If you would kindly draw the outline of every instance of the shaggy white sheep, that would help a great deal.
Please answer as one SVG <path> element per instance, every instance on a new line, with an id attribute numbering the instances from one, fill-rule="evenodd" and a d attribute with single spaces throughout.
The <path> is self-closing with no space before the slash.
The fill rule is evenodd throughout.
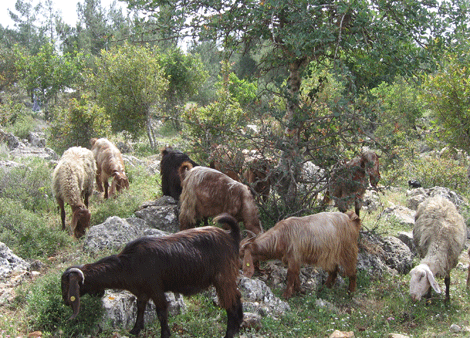
<path id="1" fill-rule="evenodd" d="M 91 216 L 88 207 L 88 200 L 93 191 L 94 180 L 96 173 L 96 166 L 93 154 L 90 150 L 80 147 L 72 147 L 65 151 L 55 169 L 53 173 L 52 182 L 52 189 L 57 202 L 61 210 L 62 229 L 65 230 L 65 212 L 64 203 L 70 204 L 73 213 L 72 217 L 71 226 L 72 231 L 77 239 L 84 235 L 86 228 L 90 226 L 90 220 Z"/>
<path id="2" fill-rule="evenodd" d="M 464 247 L 466 236 L 466 228 L 464 220 L 452 202 L 441 196 L 436 196 L 426 200 L 419 205 L 415 218 L 415 225 L 413 231 L 413 240 L 416 247 L 421 258 L 420 264 L 410 271 L 410 294 L 413 301 L 419 301 L 421 297 L 427 293 L 427 297 L 430 297 L 431 287 L 439 294 L 441 291 L 435 278 L 440 277 L 444 277 L 446 288 L 446 294 L 445 301 L 449 301 L 450 271 L 457 265 L 459 256 Z"/>

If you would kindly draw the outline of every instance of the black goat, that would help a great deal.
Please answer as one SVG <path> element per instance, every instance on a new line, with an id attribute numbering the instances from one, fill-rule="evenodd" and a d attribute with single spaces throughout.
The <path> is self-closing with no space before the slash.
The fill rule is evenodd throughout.
<path id="1" fill-rule="evenodd" d="M 168 305 L 164 292 L 169 291 L 186 295 L 193 295 L 213 285 L 216 289 L 220 305 L 227 313 L 227 325 L 226 338 L 231 338 L 238 332 L 243 318 L 241 295 L 237 287 L 237 279 L 239 272 L 239 245 L 241 236 L 238 224 L 234 218 L 227 214 L 222 214 L 215 219 L 219 224 L 228 225 L 230 232 L 214 226 L 191 229 L 158 238 L 144 237 L 128 243 L 121 253 L 106 257 L 94 263 L 68 268 L 62 275 L 61 283 L 63 299 L 66 305 L 70 305 L 73 310 L 72 320 L 79 314 L 80 297 L 86 294 L 102 296 L 105 289 L 122 289 L 130 291 L 137 297 L 137 319 L 131 334 L 137 335 L 144 328 L 144 312 L 149 299 L 153 300 L 161 326 L 161 338 L 168 338 L 171 334 L 168 325 Z"/>
<path id="2" fill-rule="evenodd" d="M 177 202 L 182 192 L 181 182 L 178 170 L 183 162 L 190 162 L 193 167 L 198 166 L 198 164 L 191 160 L 188 155 L 178 150 L 172 149 L 171 147 L 167 147 L 163 149 L 162 148 L 161 153 L 162 157 L 160 165 L 160 170 L 162 178 L 162 189 L 163 195 L 173 197 Z"/>

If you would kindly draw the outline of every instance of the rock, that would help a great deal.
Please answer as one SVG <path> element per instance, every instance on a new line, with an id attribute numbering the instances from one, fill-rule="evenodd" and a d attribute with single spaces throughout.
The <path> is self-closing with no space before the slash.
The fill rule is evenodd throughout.
<path id="1" fill-rule="evenodd" d="M 409 247 L 412 253 L 415 251 L 415 248 L 413 240 L 413 236 L 412 232 L 399 232 L 396 237 Z"/>
<path id="2" fill-rule="evenodd" d="M 116 249 L 123 248 L 125 244 L 144 235 L 145 231 L 151 227 L 143 220 L 139 218 L 131 218 L 123 219 L 116 216 L 111 216 L 104 223 L 94 226 L 89 229 L 84 237 L 84 242 L 83 247 L 84 251 L 95 253 L 105 249 Z M 168 233 L 162 232 L 155 232 L 153 236 L 164 236 Z"/>
<path id="3" fill-rule="evenodd" d="M 24 273 L 30 269 L 30 263 L 29 263 L 16 255 L 2 242 L 0 242 L 0 278 L 3 279 L 7 277 L 11 277 L 11 275 L 18 275 Z"/>
<path id="4" fill-rule="evenodd" d="M 414 227 L 414 223 L 415 211 L 412 210 L 406 207 L 393 205 L 387 208 L 381 213 L 379 217 L 383 217 L 387 220 L 391 220 L 393 219 L 397 221 L 401 224 L 406 225 L 410 227 Z"/>
<path id="5" fill-rule="evenodd" d="M 243 321 L 241 325 L 241 329 L 253 329 L 257 330 L 261 329 L 262 326 L 261 321 L 262 317 L 258 314 L 253 313 L 244 311 L 244 316 Z"/>
<path id="6" fill-rule="evenodd" d="M 409 338 L 409 336 L 404 335 L 396 333 L 392 333 L 388 335 L 388 338 Z"/>
<path id="7" fill-rule="evenodd" d="M 457 333 L 461 331 L 462 329 L 459 325 L 455 324 L 452 324 L 449 329 L 451 331 L 449 332 L 456 333 Z"/>
<path id="8" fill-rule="evenodd" d="M 45 148 L 46 143 L 45 134 L 46 133 L 40 132 L 30 132 L 28 135 L 28 136 L 27 140 L 32 147 Z"/>
<path id="9" fill-rule="evenodd" d="M 179 231 L 178 212 L 178 207 L 174 199 L 168 196 L 164 196 L 161 198 L 153 202 L 147 202 L 142 206 L 140 210 L 136 211 L 135 214 L 138 218 L 145 220 L 149 227 L 158 229 L 169 232 L 174 233 Z"/>
<path id="10" fill-rule="evenodd" d="M 106 290 L 105 294 L 102 299 L 102 301 L 105 312 L 102 323 L 103 327 L 109 325 L 114 328 L 121 328 L 132 329 L 135 323 L 137 311 L 136 303 L 136 297 L 131 293 L 127 291 L 120 291 Z M 168 292 L 165 293 L 169 306 L 169 315 L 174 316 L 186 311 L 187 307 L 182 296 Z M 151 323 L 157 320 L 157 317 L 154 302 L 150 300 L 146 308 L 144 316 L 144 323 Z"/>
<path id="11" fill-rule="evenodd" d="M 274 295 L 269 287 L 265 283 L 258 279 L 252 279 L 242 276 L 238 282 L 238 286 L 242 296 L 243 305 L 244 311 L 257 314 L 263 317 L 267 316 L 271 316 L 276 318 L 281 316 L 291 309 L 288 303 L 283 301 Z"/>
<path id="12" fill-rule="evenodd" d="M 387 266 L 396 270 L 402 274 L 407 274 L 411 270 L 412 266 L 412 260 L 413 256 L 411 251 L 409 247 L 399 239 L 395 237 L 391 236 L 387 236 L 382 239 L 382 247 L 384 252 L 383 255 Z"/>
<path id="13" fill-rule="evenodd" d="M 337 330 L 336 330 L 328 337 L 331 338 L 354 338 L 355 336 L 353 331 L 344 332 Z"/>
<path id="14" fill-rule="evenodd" d="M 406 195 L 409 197 L 407 203 L 407 204 L 410 209 L 417 210 L 418 205 L 422 202 L 427 198 L 437 196 L 437 195 L 442 196 L 448 199 L 454 203 L 459 211 L 466 209 L 468 205 L 462 196 L 447 188 L 441 187 L 432 187 L 434 188 L 425 189 L 421 188 L 407 191 Z"/>

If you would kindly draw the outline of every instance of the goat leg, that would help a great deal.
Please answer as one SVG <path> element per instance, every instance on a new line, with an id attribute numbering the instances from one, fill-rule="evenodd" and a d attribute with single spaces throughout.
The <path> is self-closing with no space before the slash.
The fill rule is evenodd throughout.
<path id="1" fill-rule="evenodd" d="M 289 264 L 287 272 L 287 286 L 283 296 L 285 299 L 289 299 L 292 295 L 294 291 L 298 291 L 300 287 L 300 275 L 299 277 L 300 270 L 300 266 L 297 264 Z"/>
<path id="2" fill-rule="evenodd" d="M 338 266 L 337 264 L 332 272 L 331 270 L 328 274 L 328 277 L 325 283 L 328 288 L 332 288 L 336 280 L 338 271 Z"/>
<path id="3" fill-rule="evenodd" d="M 152 296 L 152 299 L 156 307 L 157 316 L 159 320 L 161 327 L 161 338 L 166 338 L 170 337 L 171 333 L 171 332 L 168 325 L 168 303 L 167 301 L 164 293 L 160 293 L 162 294 L 156 294 Z"/>
<path id="4" fill-rule="evenodd" d="M 148 301 L 148 297 L 146 296 L 139 296 L 137 299 L 137 316 L 136 321 L 134 327 L 130 332 L 130 334 L 134 335 L 138 335 L 140 332 L 144 327 L 144 315 L 146 306 Z"/>
<path id="5" fill-rule="evenodd" d="M 243 309 L 240 295 L 237 295 L 236 301 L 232 307 L 226 310 L 227 316 L 227 329 L 226 333 L 225 338 L 233 338 L 235 334 L 239 333 L 240 326 L 243 321 Z"/>

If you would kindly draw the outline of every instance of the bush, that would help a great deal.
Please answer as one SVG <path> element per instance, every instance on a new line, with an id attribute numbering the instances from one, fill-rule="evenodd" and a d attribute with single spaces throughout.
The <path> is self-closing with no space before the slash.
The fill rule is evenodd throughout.
<path id="1" fill-rule="evenodd" d="M 95 332 L 102 317 L 103 313 L 101 298 L 97 297 L 85 296 L 80 299 L 80 314 L 75 320 L 68 320 L 72 313 L 71 308 L 63 304 L 60 279 L 61 273 L 50 273 L 39 280 L 31 286 L 26 295 L 26 312 L 28 316 L 29 326 L 34 330 L 42 331 L 45 336 L 53 336 L 72 337 L 87 336 Z"/>
<path id="2" fill-rule="evenodd" d="M 44 217 L 28 210 L 26 210 L 16 201 L 6 198 L 0 198 L 0 203 L 2 207 L 0 210 L 0 241 L 5 243 L 9 247 L 18 255 L 23 258 L 40 259 L 51 256 L 56 253 L 58 249 L 69 246 L 73 243 L 72 237 L 58 227 L 54 229 L 49 228 L 44 221 Z"/>
<path id="3" fill-rule="evenodd" d="M 33 212 L 43 213 L 55 210 L 55 203 L 52 192 L 51 183 L 51 179 L 52 171 L 45 160 L 37 158 L 33 158 L 31 162 L 27 163 L 23 166 L 18 167 L 7 170 L 0 170 L 0 198 L 5 198 L 14 200 L 22 206 L 23 208 Z"/>
<path id="4" fill-rule="evenodd" d="M 110 122 L 105 113 L 104 108 L 99 107 L 85 96 L 79 99 L 72 99 L 68 107 L 56 107 L 52 113 L 54 117 L 50 130 L 51 132 L 51 138 L 54 142 L 51 146 L 54 150 L 60 153 L 73 146 L 80 146 L 90 148 L 89 140 L 93 137 L 106 137 L 110 132 Z"/>

